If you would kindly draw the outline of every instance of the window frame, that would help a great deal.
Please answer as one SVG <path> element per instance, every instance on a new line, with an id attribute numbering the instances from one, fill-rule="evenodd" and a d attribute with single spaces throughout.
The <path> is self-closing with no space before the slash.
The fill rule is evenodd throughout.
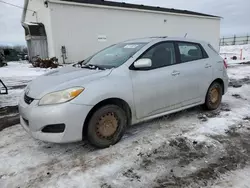
<path id="1" fill-rule="evenodd" d="M 175 41 L 177 48 L 180 62 L 182 63 L 186 63 L 195 61 L 203 59 L 205 59 L 209 58 L 208 54 L 207 53 L 203 47 L 200 43 L 185 41 Z M 181 54 L 179 49 L 179 45 L 178 44 L 181 43 L 185 43 L 193 45 L 196 45 L 200 47 L 202 54 L 202 58 L 197 59 L 193 60 L 185 61 L 181 61 Z"/>
<path id="2" fill-rule="evenodd" d="M 176 65 L 181 63 L 180 60 L 180 56 L 178 55 L 178 51 L 177 47 L 179 46 L 176 45 L 176 41 L 169 40 L 167 41 L 161 41 L 156 43 L 151 46 L 140 55 L 129 67 L 130 70 L 141 71 L 146 71 L 158 69 L 163 68 L 170 66 Z M 176 60 L 175 64 L 169 65 L 167 65 L 159 67 L 151 68 L 153 67 L 145 68 L 135 68 L 134 65 L 135 62 L 140 59 L 149 51 L 153 48 L 159 45 L 164 44 L 166 43 L 172 43 L 174 47 L 175 57 L 175 62 Z"/>
<path id="3" fill-rule="evenodd" d="M 216 49 L 209 43 L 207 44 L 210 49 L 215 53 L 218 55 L 220 55 L 218 51 L 216 51 Z"/>

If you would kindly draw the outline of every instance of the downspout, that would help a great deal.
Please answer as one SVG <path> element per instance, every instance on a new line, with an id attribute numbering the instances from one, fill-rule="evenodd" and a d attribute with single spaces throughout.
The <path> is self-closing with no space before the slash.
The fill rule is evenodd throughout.
<path id="1" fill-rule="evenodd" d="M 24 23 L 26 16 L 27 11 L 32 11 L 33 13 L 33 17 L 35 13 L 36 15 L 36 20 L 38 23 L 37 12 L 32 10 L 28 9 L 28 6 L 29 0 L 24 0 L 24 4 L 23 9 L 21 20 L 21 24 Z"/>
<path id="2" fill-rule="evenodd" d="M 29 0 L 24 0 L 23 13 L 22 11 L 21 24 L 24 28 L 25 26 L 25 24 L 24 24 L 26 16 L 28 6 Z M 28 56 L 30 53 L 30 49 L 28 49 Z M 26 40 L 27 48 L 28 46 L 27 42 Z M 29 59 L 30 61 L 30 58 Z"/>

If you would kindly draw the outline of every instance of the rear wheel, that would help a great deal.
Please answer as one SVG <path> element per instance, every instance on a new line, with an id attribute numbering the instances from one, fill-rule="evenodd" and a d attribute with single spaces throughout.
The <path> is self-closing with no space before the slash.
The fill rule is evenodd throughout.
<path id="1" fill-rule="evenodd" d="M 204 105 L 206 109 L 210 110 L 214 110 L 218 108 L 220 106 L 222 98 L 222 87 L 220 83 L 216 82 L 214 82 L 209 88 L 207 93 L 205 103 Z"/>
<path id="2" fill-rule="evenodd" d="M 105 148 L 115 144 L 121 139 L 126 129 L 127 123 L 127 119 L 126 114 L 123 109 L 118 106 L 114 105 L 106 105 L 97 110 L 92 116 L 89 122 L 88 127 L 87 136 L 90 143 L 95 146 L 99 148 Z"/>

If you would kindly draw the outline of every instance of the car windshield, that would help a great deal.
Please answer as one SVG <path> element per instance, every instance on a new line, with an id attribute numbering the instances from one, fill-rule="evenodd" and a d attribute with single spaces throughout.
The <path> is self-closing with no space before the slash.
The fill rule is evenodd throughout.
<path id="1" fill-rule="evenodd" d="M 92 66 L 94 67 L 107 69 L 112 68 L 118 67 L 123 64 L 130 58 L 145 45 L 147 44 L 145 43 L 120 43 L 115 45 L 114 45 L 107 48 L 99 52 L 85 60 L 83 64 L 86 66 Z"/>

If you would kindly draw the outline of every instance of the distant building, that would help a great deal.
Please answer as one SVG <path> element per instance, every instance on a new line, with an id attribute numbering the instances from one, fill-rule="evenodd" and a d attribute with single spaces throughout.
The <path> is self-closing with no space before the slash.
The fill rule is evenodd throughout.
<path id="1" fill-rule="evenodd" d="M 38 55 L 43 58 L 54 57 L 59 58 L 59 62 L 63 62 L 67 63 L 82 60 L 99 50 L 112 44 L 122 41 L 134 38 L 139 38 L 153 36 L 160 36 L 183 37 L 187 35 L 187 37 L 207 41 L 211 43 L 215 48 L 219 50 L 220 32 L 220 17 L 191 11 L 139 5 L 99 0 L 25 0 L 24 9 L 22 19 L 22 24 L 25 30 L 25 35 L 27 43 L 29 56 L 32 57 Z"/>

